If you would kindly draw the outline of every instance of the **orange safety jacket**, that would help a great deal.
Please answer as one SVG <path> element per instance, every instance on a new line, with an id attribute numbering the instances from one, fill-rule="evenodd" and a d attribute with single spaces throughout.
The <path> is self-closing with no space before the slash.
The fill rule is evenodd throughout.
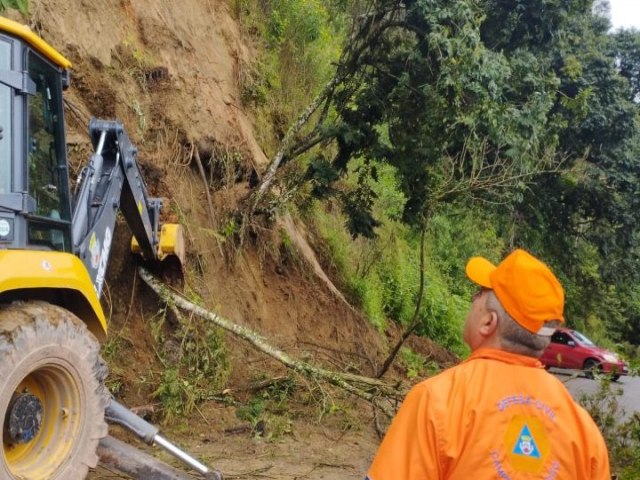
<path id="1" fill-rule="evenodd" d="M 381 444 L 368 473 L 367 480 L 485 480 L 489 479 L 512 480 L 611 480 L 608 454 L 602 435 L 588 413 L 572 399 L 571 395 L 559 380 L 544 370 L 538 359 L 492 349 L 478 349 L 464 362 L 416 385 L 407 396 Z"/>

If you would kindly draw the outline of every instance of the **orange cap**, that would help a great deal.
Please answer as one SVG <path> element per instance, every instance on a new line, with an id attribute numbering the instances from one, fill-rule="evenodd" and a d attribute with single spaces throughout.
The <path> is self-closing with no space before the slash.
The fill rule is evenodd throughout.
<path id="1" fill-rule="evenodd" d="M 541 335 L 551 335 L 554 329 L 544 327 L 544 323 L 548 321 L 557 320 L 564 322 L 563 312 L 564 306 L 564 291 L 559 281 L 547 266 L 524 250 L 518 249 L 509 254 L 497 267 L 483 257 L 472 257 L 468 262 L 465 270 L 469 279 L 483 287 L 493 290 L 502 305 L 512 318 L 528 331 Z"/>

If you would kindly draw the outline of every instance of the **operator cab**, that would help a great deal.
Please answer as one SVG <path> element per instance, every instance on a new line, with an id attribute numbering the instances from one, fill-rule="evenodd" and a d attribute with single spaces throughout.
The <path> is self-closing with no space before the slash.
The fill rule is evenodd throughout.
<path id="1" fill-rule="evenodd" d="M 71 252 L 71 205 L 70 201 L 63 113 L 62 90 L 68 83 L 67 69 L 70 63 L 27 28 L 15 22 L 0 17 L 0 249 L 13 248 L 44 249 Z"/>

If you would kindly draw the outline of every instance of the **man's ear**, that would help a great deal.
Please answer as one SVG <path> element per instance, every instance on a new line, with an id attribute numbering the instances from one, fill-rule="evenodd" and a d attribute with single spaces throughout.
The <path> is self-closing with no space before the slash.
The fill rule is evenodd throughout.
<path id="1" fill-rule="evenodd" d="M 480 334 L 485 337 L 488 337 L 494 334 L 497 329 L 498 325 L 498 314 L 494 311 L 488 311 L 486 315 L 483 317 L 482 322 L 479 329 Z"/>

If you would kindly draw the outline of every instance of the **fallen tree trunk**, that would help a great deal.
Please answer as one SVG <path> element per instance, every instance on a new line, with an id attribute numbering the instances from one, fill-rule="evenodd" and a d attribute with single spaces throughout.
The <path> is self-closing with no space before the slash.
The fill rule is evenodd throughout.
<path id="1" fill-rule="evenodd" d="M 387 415 L 393 416 L 392 408 L 384 400 L 400 401 L 405 394 L 381 380 L 353 374 L 332 371 L 317 367 L 293 358 L 291 356 L 270 344 L 259 334 L 249 328 L 237 324 L 212 311 L 203 308 L 191 302 L 180 295 L 172 291 L 156 279 L 144 267 L 139 267 L 140 278 L 169 305 L 174 305 L 206 319 L 250 343 L 260 351 L 279 361 L 289 368 L 307 377 L 324 380 L 372 403 Z"/>

